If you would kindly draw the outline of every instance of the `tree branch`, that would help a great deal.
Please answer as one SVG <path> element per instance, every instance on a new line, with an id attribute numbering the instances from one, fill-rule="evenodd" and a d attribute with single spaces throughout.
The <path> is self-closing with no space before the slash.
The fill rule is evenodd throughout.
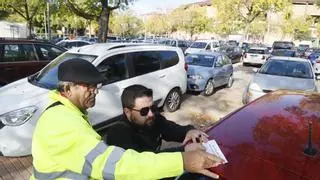
<path id="1" fill-rule="evenodd" d="M 39 9 L 41 4 L 41 1 L 39 1 L 36 7 L 36 8 L 30 17 L 32 20 L 33 18 Z"/>
<path id="2" fill-rule="evenodd" d="M 111 11 L 112 11 L 119 8 L 121 3 L 120 2 L 119 0 L 117 4 L 117 5 L 113 7 L 109 7 L 108 5 L 108 9 Z"/>
<path id="3" fill-rule="evenodd" d="M 71 3 L 70 0 L 65 0 L 65 2 L 69 9 L 72 11 L 77 15 L 86 19 L 94 20 L 100 18 L 94 15 L 90 14 L 89 14 L 82 12 L 74 6 L 75 5 Z"/>
<path id="4" fill-rule="evenodd" d="M 27 20 L 27 17 L 20 11 L 12 5 L 10 4 L 8 4 L 8 7 L 12 8 L 13 10 L 25 19 Z"/>

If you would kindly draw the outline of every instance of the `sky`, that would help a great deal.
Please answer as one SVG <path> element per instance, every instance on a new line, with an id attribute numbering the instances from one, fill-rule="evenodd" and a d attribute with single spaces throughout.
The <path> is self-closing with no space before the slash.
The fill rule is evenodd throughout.
<path id="1" fill-rule="evenodd" d="M 130 9 L 132 9 L 135 13 L 140 14 L 144 14 L 154 12 L 162 12 L 167 10 L 171 10 L 176 8 L 182 5 L 197 2 L 202 1 L 204 0 L 135 0 L 135 1 L 131 7 Z"/>

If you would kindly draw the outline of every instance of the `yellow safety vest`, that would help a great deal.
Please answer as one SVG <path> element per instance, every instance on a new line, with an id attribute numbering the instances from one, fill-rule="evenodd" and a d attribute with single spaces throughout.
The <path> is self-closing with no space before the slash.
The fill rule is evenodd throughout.
<path id="1" fill-rule="evenodd" d="M 34 172 L 30 179 L 48 180 L 53 179 L 74 179 L 78 180 L 87 179 L 128 179 L 132 180 L 153 179 L 157 179 L 167 177 L 177 176 L 183 173 L 183 162 L 181 153 L 162 153 L 156 154 L 149 152 L 139 153 L 133 150 L 125 150 L 121 148 L 113 146 L 109 146 L 102 141 L 100 136 L 95 131 L 88 122 L 86 113 L 82 112 L 67 99 L 61 95 L 57 90 L 49 92 L 49 96 L 53 103 L 59 101 L 61 104 L 45 110 L 38 121 L 33 135 L 32 146 L 32 151 Z"/>

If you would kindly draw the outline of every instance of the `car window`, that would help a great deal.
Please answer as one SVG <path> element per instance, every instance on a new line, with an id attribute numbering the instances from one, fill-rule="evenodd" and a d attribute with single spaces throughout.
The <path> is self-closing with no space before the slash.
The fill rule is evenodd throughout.
<path id="1" fill-rule="evenodd" d="M 53 46 L 44 44 L 35 44 L 35 46 L 37 50 L 39 57 L 40 60 L 52 60 L 64 52 L 64 51 Z"/>
<path id="2" fill-rule="evenodd" d="M 184 41 L 178 41 L 178 47 L 187 47 Z"/>
<path id="3" fill-rule="evenodd" d="M 187 56 L 186 56 L 185 60 L 187 64 L 192 65 L 198 66 L 211 67 L 213 66 L 215 58 L 215 56 L 205 55 L 192 54 Z"/>
<path id="4" fill-rule="evenodd" d="M 80 46 L 88 45 L 90 43 L 82 42 L 77 42 L 77 47 L 82 47 Z"/>
<path id="5" fill-rule="evenodd" d="M 97 67 L 99 71 L 106 79 L 106 84 L 112 83 L 115 82 L 126 79 L 129 77 L 128 74 L 127 65 L 125 57 L 125 54 L 118 54 L 120 55 L 116 55 L 109 57 L 100 63 Z"/>
<path id="6" fill-rule="evenodd" d="M 163 69 L 174 66 L 174 65 L 178 64 L 179 60 L 179 57 L 176 51 L 162 51 L 159 53 L 161 60 L 161 69 Z"/>
<path id="7" fill-rule="evenodd" d="M 3 44 L 5 45 L 1 46 L 1 57 L 0 62 L 9 62 L 28 61 L 36 61 L 37 59 L 34 49 L 32 44 Z"/>
<path id="8" fill-rule="evenodd" d="M 67 60 L 78 58 L 86 60 L 90 62 L 94 62 L 92 61 L 98 57 L 96 56 L 90 55 L 74 54 L 70 53 L 66 53 L 58 57 L 53 61 L 52 61 L 44 68 L 38 73 L 32 76 L 28 79 L 32 84 L 45 88 L 49 89 L 53 89 L 57 88 L 58 79 L 57 75 L 58 69 L 58 65 Z"/>
<path id="9" fill-rule="evenodd" d="M 144 51 L 140 52 L 136 52 L 132 53 L 132 62 L 134 70 L 134 75 L 137 76 L 156 71 L 160 69 L 160 66 L 161 52 L 151 51 Z"/>
<path id="10" fill-rule="evenodd" d="M 248 53 L 257 54 L 264 54 L 265 52 L 265 50 L 257 49 L 249 49 Z"/>
<path id="11" fill-rule="evenodd" d="M 219 56 L 216 61 L 215 66 L 216 67 L 222 67 L 223 65 L 223 61 L 222 56 Z"/>
<path id="12" fill-rule="evenodd" d="M 226 56 L 222 56 L 223 65 L 227 65 L 232 63 L 231 62 L 230 58 L 229 58 Z"/>
<path id="13" fill-rule="evenodd" d="M 171 46 L 176 47 L 177 45 L 176 44 L 176 40 L 172 40 L 171 42 Z"/>
<path id="14" fill-rule="evenodd" d="M 204 49 L 206 47 L 207 43 L 203 42 L 193 42 L 195 43 L 191 44 L 190 48 L 195 48 Z"/>
<path id="15" fill-rule="evenodd" d="M 209 43 L 206 48 L 206 50 L 211 50 L 211 46 L 210 43 Z"/>
<path id="16" fill-rule="evenodd" d="M 259 73 L 263 74 L 267 74 L 280 76 L 284 76 L 300 78 L 312 79 L 313 77 L 311 68 L 310 64 L 306 62 L 294 61 L 283 60 L 279 60 L 271 59 L 273 60 L 268 60 L 267 63 L 262 66 L 259 72 Z"/>

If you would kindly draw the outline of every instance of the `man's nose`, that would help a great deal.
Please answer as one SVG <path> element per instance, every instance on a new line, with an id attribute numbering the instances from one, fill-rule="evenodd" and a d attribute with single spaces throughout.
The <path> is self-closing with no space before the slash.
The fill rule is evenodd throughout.
<path id="1" fill-rule="evenodd" d="M 154 114 L 151 109 L 149 109 L 148 114 L 149 117 L 153 117 L 154 115 Z"/>

